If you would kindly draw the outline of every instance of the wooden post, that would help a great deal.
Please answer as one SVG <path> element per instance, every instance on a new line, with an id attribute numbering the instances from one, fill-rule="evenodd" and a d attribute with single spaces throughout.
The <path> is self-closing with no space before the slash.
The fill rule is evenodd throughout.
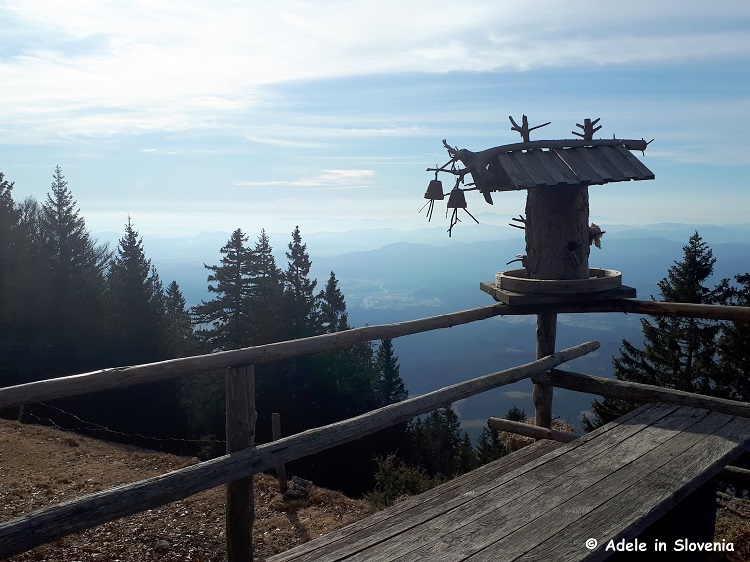
<path id="1" fill-rule="evenodd" d="M 584 185 L 527 189 L 525 234 L 526 246 L 525 266 L 531 279 L 563 280 L 568 279 L 585 279 L 589 277 L 589 268 L 588 261 L 590 248 L 589 237 L 589 205 L 588 188 Z"/>
<path id="2" fill-rule="evenodd" d="M 288 484 L 286 472 L 284 463 L 275 467 L 280 490 L 282 493 L 286 492 L 288 488 Z M 272 413 L 272 441 L 276 441 L 282 437 L 281 432 L 280 413 Z"/>
<path id="3" fill-rule="evenodd" d="M 527 193 L 525 234 L 526 244 L 526 256 L 524 264 L 529 278 L 553 280 L 584 279 L 589 278 L 589 205 L 588 188 L 585 184 L 547 188 L 529 189 Z M 537 315 L 537 359 L 554 353 L 555 347 L 557 315 L 553 313 L 542 313 Z M 535 424 L 540 427 L 551 428 L 553 390 L 551 385 L 538 384 L 534 386 Z"/>
<path id="4" fill-rule="evenodd" d="M 226 452 L 231 453 L 254 446 L 255 424 L 256 419 L 255 404 L 255 369 L 253 365 L 228 369 L 226 376 Z M 252 543 L 252 528 L 254 515 L 253 480 L 251 476 L 227 484 L 226 522 L 227 550 L 227 562 L 253 562 Z"/>
<path id="5" fill-rule="evenodd" d="M 537 345 L 536 358 L 539 359 L 554 353 L 556 334 L 557 315 L 554 313 L 542 313 L 537 315 Z M 535 384 L 533 392 L 533 400 L 535 408 L 535 424 L 540 427 L 551 429 L 553 388 L 550 384 Z"/>
<path id="6" fill-rule="evenodd" d="M 17 418 L 17 422 L 19 423 L 23 423 L 22 422 L 24 411 L 24 404 L 21 404 L 19 407 Z"/>

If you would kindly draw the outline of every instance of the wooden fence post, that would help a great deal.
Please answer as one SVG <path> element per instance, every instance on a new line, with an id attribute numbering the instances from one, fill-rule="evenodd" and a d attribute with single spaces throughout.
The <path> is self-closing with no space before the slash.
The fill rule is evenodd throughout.
<path id="1" fill-rule="evenodd" d="M 542 313 L 537 315 L 537 345 L 536 358 L 539 359 L 554 353 L 556 334 L 557 315 L 554 313 Z M 535 408 L 535 426 L 551 429 L 553 386 L 548 384 L 535 384 L 533 392 L 533 400 Z"/>
<path id="2" fill-rule="evenodd" d="M 283 463 L 275 467 L 280 490 L 282 493 L 286 492 L 288 488 L 288 484 L 285 466 Z M 281 430 L 280 413 L 272 413 L 272 440 L 276 441 L 282 437 Z"/>
<path id="3" fill-rule="evenodd" d="M 251 365 L 227 369 L 226 378 L 226 452 L 231 453 L 254 446 L 255 424 L 256 419 L 255 404 L 255 366 Z M 253 562 L 252 544 L 252 529 L 254 513 L 253 480 L 251 476 L 227 484 L 226 522 L 227 556 L 228 562 Z"/>

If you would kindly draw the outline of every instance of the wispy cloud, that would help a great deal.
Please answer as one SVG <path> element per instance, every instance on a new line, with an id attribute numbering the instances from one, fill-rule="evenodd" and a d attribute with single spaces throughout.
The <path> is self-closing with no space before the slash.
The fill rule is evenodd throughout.
<path id="1" fill-rule="evenodd" d="M 299 187 L 336 190 L 341 189 L 353 189 L 373 186 L 370 180 L 374 178 L 375 174 L 374 170 L 360 169 L 335 169 L 333 170 L 322 170 L 319 175 L 312 177 L 290 180 L 259 180 L 239 181 L 234 183 L 235 186 L 246 187 L 254 187 L 258 186 L 265 187 L 280 186 Z"/>

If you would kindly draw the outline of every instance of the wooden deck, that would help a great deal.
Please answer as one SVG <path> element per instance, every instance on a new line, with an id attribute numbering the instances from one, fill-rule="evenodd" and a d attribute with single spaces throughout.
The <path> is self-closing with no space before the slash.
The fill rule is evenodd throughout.
<path id="1" fill-rule="evenodd" d="M 543 441 L 342 529 L 269 559 L 269 562 L 379 561 L 553 561 L 604 560 L 614 552 L 604 549 L 609 541 L 635 538 L 687 496 L 697 490 L 728 463 L 750 447 L 750 419 L 693 408 L 658 404 L 645 406 L 585 436 L 565 445 Z M 599 545 L 589 550 L 585 541 L 594 538 Z"/>

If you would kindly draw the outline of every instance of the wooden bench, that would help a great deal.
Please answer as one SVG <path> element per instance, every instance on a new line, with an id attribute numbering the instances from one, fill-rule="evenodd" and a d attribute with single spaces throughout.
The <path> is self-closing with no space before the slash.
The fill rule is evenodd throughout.
<path id="1" fill-rule="evenodd" d="M 610 547 L 623 539 L 633 545 L 633 540 L 718 473 L 724 466 L 750 447 L 750 419 L 688 407 L 657 404 L 644 406 L 587 435 L 563 445 L 542 440 L 515 453 L 337 531 L 270 558 L 269 562 L 335 561 L 460 561 L 553 561 L 604 560 L 617 552 Z M 670 559 L 678 558 L 673 542 L 662 541 Z M 645 548 L 652 553 L 658 534 Z M 588 539 L 596 539 L 597 545 L 587 544 Z"/>

